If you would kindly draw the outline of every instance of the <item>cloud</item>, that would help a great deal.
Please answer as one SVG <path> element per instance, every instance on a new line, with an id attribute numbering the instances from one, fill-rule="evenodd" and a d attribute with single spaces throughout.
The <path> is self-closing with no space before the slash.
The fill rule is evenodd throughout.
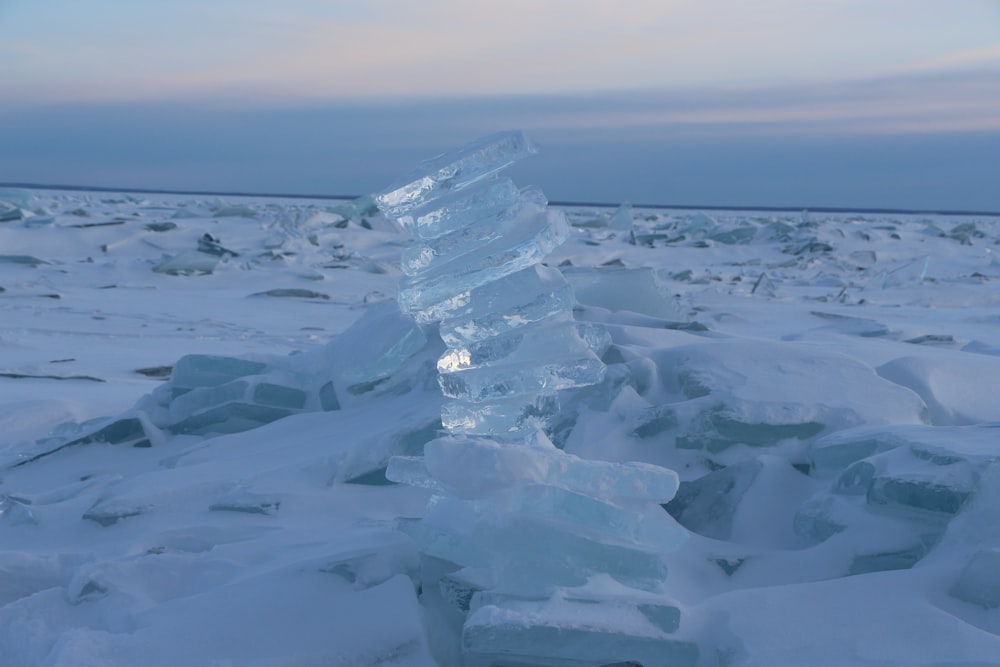
<path id="1" fill-rule="evenodd" d="M 258 0 L 202 2 L 178 0 L 169 3 L 49 0 L 45 3 L 14 2 L 6 28 L 0 24 L 0 76 L 21 100 L 132 100 L 203 96 L 269 100 L 342 100 L 362 97 L 571 93 L 679 87 L 759 86 L 859 79 L 995 63 L 995 9 L 990 3 L 963 1 L 944 3 L 920 0 L 839 0 L 833 3 L 804 3 L 799 0 L 719 1 L 669 0 L 546 0 L 421 0 L 369 0 L 364 3 L 335 3 L 306 0 L 280 4 Z"/>

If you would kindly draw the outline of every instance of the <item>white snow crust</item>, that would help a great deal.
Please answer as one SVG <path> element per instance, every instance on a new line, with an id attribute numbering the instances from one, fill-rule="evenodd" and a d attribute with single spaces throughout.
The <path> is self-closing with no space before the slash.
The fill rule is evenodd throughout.
<path id="1" fill-rule="evenodd" d="M 421 555 L 401 525 L 422 515 L 433 490 L 385 482 L 384 470 L 391 455 L 416 456 L 439 427 L 442 398 L 432 371 L 443 346 L 432 329 L 425 346 L 394 365 L 365 367 L 376 330 L 350 327 L 397 294 L 400 256 L 411 240 L 363 202 L 40 190 L 0 194 L 0 347 L 0 667 L 179 665 L 214 667 L 421 666 L 458 664 L 452 638 L 436 612 L 422 608 L 419 596 Z M 570 240 L 546 259 L 578 287 L 577 320 L 602 324 L 612 337 L 602 385 L 565 392 L 549 438 L 582 459 L 657 464 L 677 471 L 681 489 L 665 509 L 692 533 L 680 549 L 666 554 L 668 602 L 680 608 L 682 637 L 698 644 L 701 664 L 708 666 L 1000 665 L 1000 567 L 1000 488 L 1000 219 L 982 216 L 569 208 Z M 158 407 L 176 361 L 190 354 L 237 356 L 280 369 L 290 384 L 305 371 L 331 375 L 340 405 L 306 408 L 261 426 L 171 433 Z M 142 415 L 149 442 L 140 446 L 95 440 L 58 448 L 123 416 Z M 601 625 L 595 609 L 586 617 L 562 619 L 568 627 Z"/>

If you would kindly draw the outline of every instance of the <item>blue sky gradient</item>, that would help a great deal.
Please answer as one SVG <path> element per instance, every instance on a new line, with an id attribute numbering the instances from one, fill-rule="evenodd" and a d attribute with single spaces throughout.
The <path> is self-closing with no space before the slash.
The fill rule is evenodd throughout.
<path id="1" fill-rule="evenodd" d="M 492 131 L 520 127 L 543 145 L 543 153 L 523 167 L 523 180 L 539 184 L 553 200 L 732 205 L 821 206 L 1000 210 L 1000 166 L 1000 2 L 899 0 L 655 2 L 533 1 L 318 2 L 96 0 L 92 2 L 0 0 L 0 181 L 185 189 L 350 194 L 374 191 L 412 167 L 415 161 Z"/>

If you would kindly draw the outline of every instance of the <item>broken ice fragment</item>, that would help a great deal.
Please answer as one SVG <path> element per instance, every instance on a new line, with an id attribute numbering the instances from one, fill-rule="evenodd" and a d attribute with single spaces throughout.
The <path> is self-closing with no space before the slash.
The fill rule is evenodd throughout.
<path id="1" fill-rule="evenodd" d="M 197 248 L 199 252 L 219 257 L 238 257 L 239 254 L 222 246 L 219 240 L 206 232 L 198 241 Z"/>
<path id="2" fill-rule="evenodd" d="M 341 406 L 337 397 L 336 391 L 332 381 L 326 383 L 320 388 L 319 393 L 320 405 L 323 411 L 328 411 L 339 410 Z"/>
<path id="3" fill-rule="evenodd" d="M 534 360 L 541 362 L 574 350 L 584 351 L 584 342 L 580 336 L 577 323 L 571 321 L 529 325 L 513 331 L 469 344 L 452 347 L 437 362 L 438 371 L 443 374 L 466 370 Z"/>
<path id="4" fill-rule="evenodd" d="M 462 645 L 468 667 L 491 667 L 495 665 L 549 665 L 561 667 L 590 667 L 615 664 L 641 665 L 645 667 L 692 667 L 698 663 L 699 650 L 696 643 L 673 637 L 657 628 L 633 607 L 606 602 L 597 603 L 561 601 L 536 602 L 507 600 L 499 605 L 483 605 L 475 609 L 463 628 Z"/>
<path id="5" fill-rule="evenodd" d="M 214 271 L 220 260 L 219 256 L 207 254 L 196 250 L 184 252 L 169 258 L 153 267 L 154 272 L 177 276 L 201 274 L 209 274 Z"/>
<path id="6" fill-rule="evenodd" d="M 311 290 L 296 288 L 278 288 L 260 292 L 254 293 L 250 295 L 252 297 L 265 296 L 276 297 L 299 298 L 330 300 L 329 295 Z"/>
<path id="7" fill-rule="evenodd" d="M 848 573 L 852 575 L 907 569 L 911 568 L 927 554 L 928 550 L 926 545 L 918 543 L 910 547 L 895 551 L 856 555 L 852 561 Z"/>
<path id="8" fill-rule="evenodd" d="M 707 238 L 726 245 L 749 244 L 754 238 L 757 231 L 755 226 L 751 225 L 744 225 L 732 229 L 712 234 Z"/>
<path id="9" fill-rule="evenodd" d="M 48 262 L 32 256 L 22 255 L 0 255 L 0 263 L 18 264 L 34 267 L 50 263 Z"/>
<path id="10" fill-rule="evenodd" d="M 144 514 L 153 509 L 153 505 L 133 502 L 126 499 L 111 499 L 100 500 L 82 515 L 82 519 L 93 521 L 104 527 L 108 527 L 128 518 Z"/>
<path id="11" fill-rule="evenodd" d="M 236 433 L 252 429 L 291 415 L 293 411 L 286 409 L 240 402 L 229 402 L 199 412 L 166 427 L 171 433 L 180 434 Z"/>
<path id="12" fill-rule="evenodd" d="M 869 506 L 891 506 L 952 515 L 958 512 L 969 497 L 974 488 L 975 478 L 969 473 L 947 480 L 951 483 L 940 483 L 932 477 L 920 475 L 881 476 L 874 479 L 867 495 Z"/>
<path id="13" fill-rule="evenodd" d="M 930 256 L 916 260 L 898 263 L 891 268 L 883 270 L 875 275 L 866 288 L 885 289 L 891 287 L 898 287 L 923 282 L 928 274 Z"/>
<path id="14" fill-rule="evenodd" d="M 252 206 L 244 204 L 228 205 L 220 201 L 213 207 L 213 217 L 239 217 L 252 218 L 256 217 L 257 212 Z"/>
<path id="15" fill-rule="evenodd" d="M 808 540 L 810 544 L 818 544 L 845 530 L 848 522 L 843 519 L 843 499 L 833 496 L 817 496 L 805 502 L 794 515 L 793 522 L 793 529 L 796 534 Z"/>
<path id="16" fill-rule="evenodd" d="M 854 462 L 899 446 L 906 440 L 890 431 L 865 428 L 834 433 L 816 440 L 811 447 L 809 453 L 813 468 L 818 476 L 825 477 L 845 469 Z"/>
<path id="17" fill-rule="evenodd" d="M 528 324 L 556 316 L 561 313 L 569 313 L 573 304 L 573 290 L 558 270 L 539 265 L 535 265 L 508 275 L 470 291 L 461 306 L 453 310 L 440 325 L 440 335 L 447 345 L 454 347 L 464 342 L 469 343 L 499 335 Z"/>
<path id="18" fill-rule="evenodd" d="M 201 387 L 196 388 L 175 398 L 170 402 L 169 409 L 170 416 L 174 423 L 179 422 L 198 412 L 233 401 L 244 399 L 249 383 L 243 380 L 239 380 L 220 385 Z"/>
<path id="19" fill-rule="evenodd" d="M 302 409 L 306 406 L 307 396 L 303 390 L 294 387 L 290 387 L 267 382 L 261 382 L 255 386 L 252 396 L 253 401 L 259 404 L 292 409 Z"/>
<path id="20" fill-rule="evenodd" d="M 33 525 L 38 523 L 38 519 L 34 515 L 27 503 L 7 495 L 0 495 L 0 521 L 8 525 Z"/>
<path id="21" fill-rule="evenodd" d="M 141 448 L 151 447 L 153 439 L 157 437 L 158 430 L 141 416 L 124 416 L 109 423 L 104 419 L 92 420 L 101 426 L 88 433 L 84 430 L 85 435 L 78 436 L 79 430 L 74 431 L 68 440 L 55 439 L 57 444 L 52 444 L 50 440 L 39 441 L 43 451 L 30 455 L 22 456 L 14 467 L 25 465 L 70 447 L 95 443 L 103 443 L 119 445 L 128 445 Z M 94 428 L 93 424 L 88 423 L 88 428 Z M 58 428 L 53 433 L 58 436 Z M 73 424 L 74 429 L 80 428 Z"/>
<path id="22" fill-rule="evenodd" d="M 635 462 L 621 464 L 584 459 L 566 453 L 549 444 L 515 447 L 480 438 L 443 437 L 425 444 L 424 451 L 427 468 L 452 493 L 464 498 L 481 498 L 514 485 L 535 483 L 556 486 L 575 492 L 612 500 L 642 500 L 663 504 L 673 498 L 678 488 L 678 477 L 674 471 L 650 464 Z M 468 475 L 470 470 L 477 471 L 475 476 Z"/>
<path id="23" fill-rule="evenodd" d="M 434 271 L 405 279 L 400 284 L 399 301 L 402 311 L 414 314 L 422 322 L 443 319 L 466 304 L 468 291 L 537 263 L 565 240 L 568 234 L 565 218 L 559 212 L 534 210 L 526 212 L 515 220 L 509 235 L 462 255 L 455 260 Z"/>
<path id="24" fill-rule="evenodd" d="M 988 609 L 995 609 L 1000 607 L 1000 549 L 983 549 L 976 552 L 963 567 L 953 585 L 949 590 L 949 594 L 956 599 Z"/>
<path id="25" fill-rule="evenodd" d="M 174 366 L 171 376 L 171 384 L 175 395 L 194 388 L 220 385 L 242 377 L 261 373 L 268 367 L 265 363 L 233 357 L 194 354 L 181 357 Z"/>
<path id="26" fill-rule="evenodd" d="M 688 529 L 707 537 L 724 540 L 730 537 L 736 512 L 746 494 L 753 485 L 763 466 L 760 460 L 752 460 L 709 473 L 693 481 L 682 483 L 676 496 L 665 506 L 672 516 Z"/>
<path id="27" fill-rule="evenodd" d="M 405 274 L 412 276 L 433 271 L 486 244 L 490 243 L 511 232 L 512 228 L 522 216 L 540 212 L 545 208 L 547 202 L 541 192 L 536 190 L 523 191 L 516 202 L 497 215 L 493 215 L 484 219 L 474 220 L 455 230 L 437 237 L 412 246 L 403 252 L 401 259 L 401 266 Z"/>
<path id="28" fill-rule="evenodd" d="M 460 190 L 503 169 L 518 160 L 536 153 L 538 147 L 519 131 L 508 131 L 493 134 L 473 142 L 454 152 L 441 155 L 427 161 L 416 171 L 397 185 L 391 186 L 375 197 L 375 201 L 381 210 L 391 217 L 399 218 L 430 200 L 447 192 Z"/>
<path id="29" fill-rule="evenodd" d="M 454 434 L 482 435 L 509 440 L 523 441 L 542 427 L 558 410 L 559 404 L 556 394 L 541 394 L 534 396 L 521 396 L 505 400 L 497 400 L 486 403 L 474 403 L 457 400 L 447 402 L 442 408 L 442 423 L 445 429 Z"/>
<path id="30" fill-rule="evenodd" d="M 473 224 L 496 224 L 509 217 L 520 198 L 520 193 L 515 185 L 509 178 L 485 180 L 471 187 L 442 197 L 399 218 L 400 224 L 412 235 L 425 241 L 435 239 Z"/>
<path id="31" fill-rule="evenodd" d="M 416 324 L 412 318 L 400 312 L 394 302 L 386 301 L 371 307 L 360 320 L 339 338 L 342 349 L 351 350 L 351 358 L 344 360 L 340 371 L 345 382 L 354 385 L 375 382 L 389 377 L 427 344 L 428 339 L 422 328 Z"/>
<path id="32" fill-rule="evenodd" d="M 210 505 L 209 511 L 224 511 L 272 516 L 276 514 L 280 507 L 282 501 L 277 496 L 254 493 L 246 491 L 233 491 Z"/>
<path id="33" fill-rule="evenodd" d="M 475 368 L 440 374 L 439 381 L 443 393 L 446 397 L 474 402 L 509 398 L 513 396 L 549 393 L 565 389 L 596 384 L 603 379 L 607 368 L 588 347 L 584 353 L 577 350 L 541 361 L 537 359 L 529 358 L 500 366 Z"/>
<path id="34" fill-rule="evenodd" d="M 677 437 L 677 447 L 684 449 L 704 449 L 715 454 L 737 444 L 761 447 L 773 446 L 784 440 L 793 439 L 805 440 L 823 431 L 825 427 L 823 423 L 815 421 L 794 421 L 786 423 L 747 421 L 757 415 L 745 415 L 752 404 L 715 404 L 698 414 L 695 427 L 688 433 Z M 781 405 L 760 404 L 752 405 L 761 416 L 782 415 L 787 412 L 794 417 L 796 411 L 785 411 Z"/>
<path id="35" fill-rule="evenodd" d="M 506 504 L 506 511 L 520 512 L 552 522 L 606 544 L 639 545 L 665 552 L 675 551 L 686 539 L 688 534 L 667 513 L 658 508 L 640 512 L 633 508 L 619 507 L 610 502 L 587 495 L 548 485 L 522 486 Z"/>
<path id="36" fill-rule="evenodd" d="M 612 311 L 625 310 L 670 320 L 681 321 L 688 319 L 677 299 L 668 292 L 660 282 L 653 269 L 646 267 L 631 268 L 619 267 L 579 268 L 570 266 L 562 272 L 574 289 L 577 301 L 582 304 L 601 307 Z"/>
<path id="37" fill-rule="evenodd" d="M 5 203 L 7 202 L 0 201 L 0 223 L 20 220 L 24 217 L 21 208 Z"/>
<path id="38" fill-rule="evenodd" d="M 631 233 L 633 230 L 633 213 L 631 204 L 627 202 L 623 202 L 619 207 L 612 215 L 609 220 L 608 224 L 611 229 Z"/>

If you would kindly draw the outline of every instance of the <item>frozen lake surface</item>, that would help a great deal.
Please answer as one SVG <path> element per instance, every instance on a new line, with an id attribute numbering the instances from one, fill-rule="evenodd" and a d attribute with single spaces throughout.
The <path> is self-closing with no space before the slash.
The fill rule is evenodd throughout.
<path id="1" fill-rule="evenodd" d="M 93 665 L 313 666 L 457 664 L 446 621 L 422 609 L 416 584 L 421 555 L 399 524 L 422 516 L 431 491 L 386 483 L 383 469 L 391 455 L 416 455 L 440 427 L 441 394 L 428 368 L 445 348 L 433 334 L 404 366 L 371 375 L 380 347 L 377 312 L 396 296 L 400 256 L 411 240 L 364 202 L 186 195 L 25 190 L 0 192 L 0 666 Z M 576 287 L 576 320 L 602 324 L 612 337 L 604 383 L 567 393 L 550 437 L 562 449 L 585 459 L 654 463 L 677 471 L 681 490 L 665 509 L 691 533 L 681 549 L 662 555 L 670 603 L 683 610 L 679 634 L 698 645 L 701 665 L 995 665 L 1000 659 L 1000 219 L 988 216 L 637 209 L 566 206 L 571 239 L 546 259 Z M 210 354 L 244 394 L 184 401 L 185 356 Z"/>

